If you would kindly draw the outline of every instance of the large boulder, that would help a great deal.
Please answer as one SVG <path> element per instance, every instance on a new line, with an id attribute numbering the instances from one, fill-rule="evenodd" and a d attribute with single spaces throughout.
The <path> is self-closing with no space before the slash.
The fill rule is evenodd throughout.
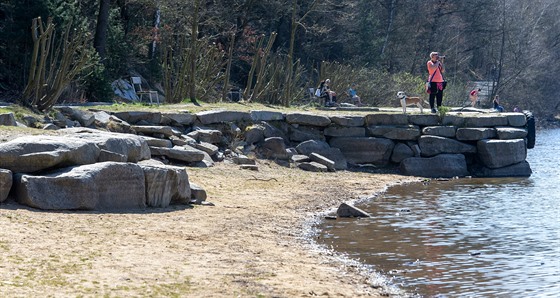
<path id="1" fill-rule="evenodd" d="M 324 134 L 325 136 L 338 137 L 365 137 L 366 135 L 366 129 L 363 127 L 346 127 L 330 126 L 326 128 L 325 127 Z"/>
<path id="2" fill-rule="evenodd" d="M 251 119 L 250 114 L 246 112 L 236 111 L 232 111 L 214 110 L 212 111 L 206 111 L 197 113 L 196 115 L 199 121 L 204 125 L 211 124 L 227 122 L 237 122 L 246 121 Z"/>
<path id="3" fill-rule="evenodd" d="M 418 142 L 421 152 L 421 156 L 434 156 L 440 154 L 446 153 L 451 154 L 462 153 L 476 153 L 476 146 L 460 142 L 456 140 L 437 136 L 424 135 L 419 138 Z"/>
<path id="4" fill-rule="evenodd" d="M 493 169 L 500 168 L 516 164 L 526 160 L 527 152 L 527 148 L 523 139 L 517 139 L 515 140 L 482 140 L 477 142 L 478 154 L 479 158 L 486 167 Z"/>
<path id="5" fill-rule="evenodd" d="M 5 143 L 0 143 L 0 168 L 8 169 L 15 173 L 28 173 L 60 167 L 91 164 L 97 162 L 101 150 L 95 143 L 77 138 L 73 137 L 47 136 L 24 136 Z"/>
<path id="6" fill-rule="evenodd" d="M 328 126 L 332 122 L 329 118 L 325 116 L 309 114 L 301 113 L 287 113 L 286 116 L 286 122 L 290 124 L 298 124 L 311 126 L 324 127 Z"/>
<path id="7" fill-rule="evenodd" d="M 365 121 L 365 117 L 363 116 L 331 116 L 330 118 L 332 122 L 332 123 L 345 127 L 359 127 L 364 126 Z"/>
<path id="8" fill-rule="evenodd" d="M 3 202 L 8 196 L 10 192 L 12 185 L 13 181 L 12 172 L 9 170 L 4 169 L 0 169 L 0 202 Z"/>
<path id="9" fill-rule="evenodd" d="M 153 112 L 131 111 L 125 111 L 123 112 L 115 112 L 113 115 L 129 123 L 134 124 L 141 122 L 142 123 L 149 123 L 155 125 L 159 125 L 162 120 L 162 114 L 159 112 Z"/>
<path id="10" fill-rule="evenodd" d="M 197 162 L 202 161 L 205 157 L 204 152 L 200 150 L 194 148 L 187 145 L 182 146 L 176 146 L 172 148 L 150 147 L 152 155 L 157 156 L 164 156 L 170 159 L 181 161 L 189 163 Z"/>
<path id="11" fill-rule="evenodd" d="M 187 173 L 186 168 L 166 165 L 152 160 L 139 163 L 139 165 L 144 171 L 146 191 L 145 191 L 147 207 L 166 207 L 172 204 L 189 204 L 191 197 L 191 190 Z"/>
<path id="12" fill-rule="evenodd" d="M 331 147 L 339 148 L 349 163 L 358 164 L 369 164 L 384 165 L 388 164 L 394 146 L 394 142 L 388 139 L 371 137 L 363 138 L 349 138 L 344 137 L 340 138 L 333 138 L 330 142 Z"/>
<path id="13" fill-rule="evenodd" d="M 284 114 L 280 112 L 268 111 L 251 111 L 250 114 L 251 119 L 253 122 L 268 121 L 280 121 L 284 120 Z"/>
<path id="14" fill-rule="evenodd" d="M 126 156 L 126 161 L 131 162 L 137 162 L 142 160 L 146 160 L 151 158 L 150 150 L 146 139 L 140 136 L 130 134 L 110 133 L 92 129 L 78 128 L 71 128 L 62 130 L 67 133 L 71 133 L 71 137 L 78 138 L 96 144 L 101 149 Z"/>
<path id="15" fill-rule="evenodd" d="M 527 160 L 519 163 L 512 165 L 500 168 L 496 168 L 494 169 L 483 167 L 475 171 L 475 175 L 481 177 L 528 177 L 533 173 Z"/>
<path id="16" fill-rule="evenodd" d="M 466 162 L 465 156 L 461 154 L 442 154 L 434 157 L 426 158 L 411 157 L 403 160 L 400 165 L 400 170 L 402 174 L 406 175 L 433 178 L 440 178 L 463 177 L 469 175 Z"/>
<path id="17" fill-rule="evenodd" d="M 193 124 L 197 118 L 196 115 L 186 112 L 172 113 L 168 112 L 170 113 L 163 113 L 161 114 L 162 118 L 161 120 L 162 124 L 169 125 L 179 125 L 188 126 Z"/>
<path id="18" fill-rule="evenodd" d="M 420 128 L 418 126 L 410 125 L 402 126 L 369 126 L 368 129 L 370 136 L 381 137 L 393 140 L 410 141 L 416 141 L 421 134 Z"/>
<path id="19" fill-rule="evenodd" d="M 284 160 L 288 160 L 289 158 L 284 139 L 277 137 L 272 137 L 270 138 L 266 138 L 262 145 L 259 149 L 261 154 L 268 158 Z"/>
<path id="20" fill-rule="evenodd" d="M 399 163 L 403 160 L 407 158 L 415 156 L 414 155 L 414 153 L 412 149 L 407 145 L 403 143 L 397 143 L 394 148 L 391 157 L 391 161 L 395 163 Z"/>
<path id="21" fill-rule="evenodd" d="M 139 165 L 131 163 L 105 162 L 66 168 L 44 175 L 15 174 L 14 185 L 17 201 L 22 204 L 35 208 L 47 210 L 96 210 L 119 209 L 134 209 L 146 207 L 145 192 L 145 181 L 144 172 Z"/>
<path id="22" fill-rule="evenodd" d="M 468 127 L 470 128 L 461 128 L 457 129 L 456 134 L 456 139 L 460 141 L 478 141 L 478 140 L 494 138 L 496 136 L 496 132 L 494 128 L 478 128 L 474 127 L 472 128 Z"/>
<path id="23" fill-rule="evenodd" d="M 17 123 L 13 113 L 2 113 L 4 114 L 0 114 L 0 125 L 5 126 L 17 126 Z"/>

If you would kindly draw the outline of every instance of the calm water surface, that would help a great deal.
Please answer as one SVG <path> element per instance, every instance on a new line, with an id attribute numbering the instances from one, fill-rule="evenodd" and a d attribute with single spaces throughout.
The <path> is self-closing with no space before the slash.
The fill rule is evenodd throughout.
<path id="1" fill-rule="evenodd" d="M 321 227 L 320 241 L 365 263 L 393 278 L 393 282 L 413 295 L 432 297 L 560 297 L 560 129 L 538 132 L 536 147 L 528 151 L 527 159 L 534 173 L 530 178 L 464 179 L 401 186 L 390 189 L 384 196 L 358 206 L 373 215 L 371 219 L 342 219 L 324 222 Z"/>

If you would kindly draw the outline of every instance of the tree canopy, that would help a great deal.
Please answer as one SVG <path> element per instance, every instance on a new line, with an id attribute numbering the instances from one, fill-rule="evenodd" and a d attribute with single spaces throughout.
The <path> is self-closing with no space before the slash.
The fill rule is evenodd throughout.
<path id="1" fill-rule="evenodd" d="M 341 94 L 352 83 L 356 83 L 363 99 L 370 104 L 390 104 L 399 89 L 406 88 L 408 92 L 419 93 L 427 75 L 425 63 L 431 50 L 446 54 L 446 78 L 450 86 L 445 97 L 448 105 L 460 105 L 477 82 L 488 82 L 490 96 L 500 94 L 503 104 L 510 110 L 517 106 L 547 117 L 558 116 L 560 107 L 560 86 L 556 78 L 560 71 L 560 6 L 556 0 L 374 0 L 190 0 L 4 0 L 0 5 L 0 97 L 10 100 L 20 96 L 28 81 L 33 45 L 30 27 L 33 19 L 51 17 L 59 33 L 69 26 L 92 34 L 91 47 L 97 51 L 95 67 L 83 72 L 61 96 L 68 98 L 79 96 L 88 100 L 111 100 L 110 82 L 133 74 L 141 74 L 152 87 L 164 92 L 171 102 L 187 99 L 222 100 L 224 91 L 234 86 L 244 90 L 251 100 L 286 105 L 296 103 L 303 98 L 308 87 L 316 87 L 319 81 L 329 77 Z"/>

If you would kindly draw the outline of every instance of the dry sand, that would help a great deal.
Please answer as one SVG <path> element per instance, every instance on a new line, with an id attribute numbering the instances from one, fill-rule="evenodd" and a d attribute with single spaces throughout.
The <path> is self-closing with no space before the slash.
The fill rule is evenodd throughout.
<path id="1" fill-rule="evenodd" d="M 292 168 L 281 167 L 271 161 L 258 160 L 259 171 L 242 170 L 227 161 L 210 168 L 188 168 L 190 180 L 202 186 L 208 192 L 208 200 L 216 206 L 175 206 L 163 209 L 150 209 L 127 212 L 52 212 L 26 208 L 10 200 L 0 204 L 0 297 L 294 297 L 324 296 L 332 297 L 385 296 L 385 289 L 372 286 L 367 277 L 359 273 L 359 269 L 342 262 L 330 252 L 318 249 L 306 237 L 308 223 L 322 211 L 336 207 L 342 202 L 370 196 L 384 190 L 386 186 L 413 179 L 397 175 L 341 171 L 334 173 L 312 173 Z"/>

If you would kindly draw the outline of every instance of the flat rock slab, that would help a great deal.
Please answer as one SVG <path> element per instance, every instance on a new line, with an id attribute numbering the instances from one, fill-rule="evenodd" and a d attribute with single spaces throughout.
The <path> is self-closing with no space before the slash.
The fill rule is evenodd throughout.
<path id="1" fill-rule="evenodd" d="M 48 174 L 35 176 L 26 174 L 16 174 L 14 180 L 17 202 L 35 208 L 47 210 L 98 210 L 121 209 L 136 209 L 146 207 L 145 184 L 144 172 L 139 165 L 131 163 L 104 162 L 67 168 Z"/>

